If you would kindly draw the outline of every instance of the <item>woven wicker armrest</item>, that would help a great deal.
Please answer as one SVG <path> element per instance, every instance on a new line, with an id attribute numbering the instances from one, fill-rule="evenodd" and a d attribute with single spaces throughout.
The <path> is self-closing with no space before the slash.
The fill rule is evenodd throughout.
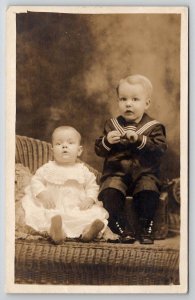
<path id="1" fill-rule="evenodd" d="M 53 157 L 51 148 L 51 144 L 46 142 L 24 136 L 16 135 L 16 150 L 15 157 L 16 163 L 20 163 L 29 168 L 31 172 L 31 173 L 35 173 L 36 170 L 45 163 L 52 159 Z"/>

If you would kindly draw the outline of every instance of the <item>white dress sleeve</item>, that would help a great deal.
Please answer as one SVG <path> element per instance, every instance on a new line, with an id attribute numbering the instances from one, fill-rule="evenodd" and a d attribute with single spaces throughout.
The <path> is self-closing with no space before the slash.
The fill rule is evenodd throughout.
<path id="1" fill-rule="evenodd" d="M 89 170 L 86 166 L 84 166 L 85 182 L 85 187 L 86 197 L 89 198 L 87 197 L 94 199 L 94 202 L 97 202 L 98 193 L 99 189 L 99 187 L 96 182 L 96 178 L 94 174 L 90 171 Z"/>
<path id="2" fill-rule="evenodd" d="M 34 175 L 31 180 L 31 184 L 30 186 L 32 194 L 34 198 L 41 192 L 45 190 L 46 190 L 46 179 L 45 181 L 43 174 L 44 176 L 44 165 L 38 169 Z"/>

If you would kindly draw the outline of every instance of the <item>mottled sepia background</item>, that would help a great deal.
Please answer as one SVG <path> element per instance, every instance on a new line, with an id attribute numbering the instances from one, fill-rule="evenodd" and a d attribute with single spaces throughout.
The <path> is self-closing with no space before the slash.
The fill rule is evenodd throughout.
<path id="1" fill-rule="evenodd" d="M 17 14 L 16 22 L 17 26 L 17 52 L 16 127 L 16 133 L 48 141 L 54 128 L 63 124 L 69 124 L 78 129 L 82 135 L 85 149 L 82 159 L 101 171 L 102 159 L 97 157 L 94 153 L 94 139 L 101 134 L 105 120 L 112 115 L 118 115 L 117 106 L 116 87 L 120 79 L 130 74 L 139 73 L 148 77 L 154 85 L 153 101 L 149 113 L 153 117 L 164 123 L 166 127 L 169 148 L 162 164 L 162 176 L 170 178 L 179 176 L 180 170 L 179 154 L 180 140 L 179 120 L 180 108 L 180 15 L 174 14 L 111 14 L 101 15 L 49 13 L 27 13 Z"/>

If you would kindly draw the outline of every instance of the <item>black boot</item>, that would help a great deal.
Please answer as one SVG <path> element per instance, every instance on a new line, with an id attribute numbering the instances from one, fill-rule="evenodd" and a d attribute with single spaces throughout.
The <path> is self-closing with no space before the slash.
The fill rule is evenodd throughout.
<path id="1" fill-rule="evenodd" d="M 131 244 L 135 242 L 135 237 L 133 233 L 127 231 L 124 227 L 119 220 L 116 220 L 112 219 L 111 221 L 110 219 L 108 225 L 112 232 L 119 235 L 119 239 L 117 240 L 108 240 L 108 242 L 116 243 L 120 242 L 121 243 Z"/>
<path id="2" fill-rule="evenodd" d="M 125 227 L 126 221 L 124 216 L 122 217 L 124 208 L 125 200 L 125 195 L 120 191 L 114 188 L 108 188 L 104 190 L 99 194 L 98 199 L 103 202 L 103 204 L 104 208 L 109 212 L 108 226 L 112 231 L 114 233 L 119 235 L 119 239 L 115 240 L 109 240 L 109 242 L 111 242 L 118 243 L 116 242 L 125 243 L 134 243 L 135 241 L 135 237 L 131 234 L 128 232 L 126 232 Z"/>
<path id="3" fill-rule="evenodd" d="M 141 244 L 152 244 L 154 243 L 153 232 L 153 220 L 145 219 L 140 219 L 140 232 L 139 239 Z"/>
<path id="4" fill-rule="evenodd" d="M 138 238 L 139 238 L 141 244 L 152 244 L 154 243 L 153 232 L 153 221 L 156 210 L 159 204 L 159 195 L 157 192 L 151 191 L 143 191 L 136 194 L 134 196 L 134 200 L 135 208 L 137 212 L 139 223 L 139 230 L 138 234 L 139 234 Z"/>

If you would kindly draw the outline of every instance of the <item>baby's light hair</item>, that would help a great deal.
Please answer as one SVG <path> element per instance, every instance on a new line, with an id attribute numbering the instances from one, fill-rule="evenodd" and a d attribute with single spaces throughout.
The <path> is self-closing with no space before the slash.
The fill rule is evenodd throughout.
<path id="1" fill-rule="evenodd" d="M 117 88 L 117 95 L 119 91 L 119 87 L 122 83 L 126 82 L 130 84 L 141 84 L 147 92 L 148 93 L 148 97 L 151 98 L 152 94 L 153 88 L 151 81 L 146 77 L 142 75 L 138 74 L 134 74 L 136 75 L 131 75 L 125 78 L 120 80 L 118 85 Z"/>
<path id="2" fill-rule="evenodd" d="M 56 128 L 55 128 L 52 134 L 52 143 L 53 141 L 54 134 L 58 131 L 63 130 L 70 130 L 68 129 L 75 131 L 76 134 L 78 135 L 79 143 L 81 142 L 81 135 L 74 127 L 70 126 L 62 125 L 64 126 L 60 126 Z"/>

